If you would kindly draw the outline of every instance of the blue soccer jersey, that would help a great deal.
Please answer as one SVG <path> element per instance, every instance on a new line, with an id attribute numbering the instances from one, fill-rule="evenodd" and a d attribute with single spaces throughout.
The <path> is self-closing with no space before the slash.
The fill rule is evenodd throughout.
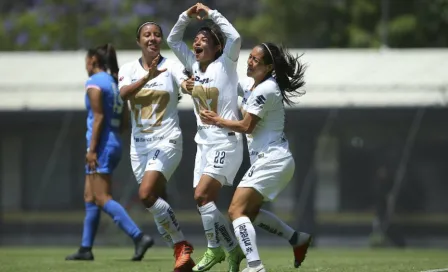
<path id="1" fill-rule="evenodd" d="M 121 157 L 122 145 L 119 133 L 122 118 L 123 102 L 121 99 L 117 85 L 112 76 L 105 72 L 101 72 L 95 74 L 88 79 L 85 85 L 86 90 L 91 89 L 99 89 L 102 93 L 102 108 L 104 116 L 98 144 L 96 150 L 99 164 L 96 170 L 96 173 L 110 174 L 118 164 Z M 86 108 L 88 112 L 87 121 L 87 133 L 86 131 L 87 148 L 89 148 L 91 139 L 94 119 L 94 114 L 91 108 L 90 102 L 87 91 L 85 97 Z M 92 173 L 88 169 L 86 165 L 86 173 Z"/>

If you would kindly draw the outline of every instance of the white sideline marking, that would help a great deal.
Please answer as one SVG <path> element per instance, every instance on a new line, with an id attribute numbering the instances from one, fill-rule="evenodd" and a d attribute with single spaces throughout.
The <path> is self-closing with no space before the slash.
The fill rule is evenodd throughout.
<path id="1" fill-rule="evenodd" d="M 448 270 L 448 268 L 443 268 L 441 269 L 430 270 L 420 271 L 423 272 L 447 272 Z"/>

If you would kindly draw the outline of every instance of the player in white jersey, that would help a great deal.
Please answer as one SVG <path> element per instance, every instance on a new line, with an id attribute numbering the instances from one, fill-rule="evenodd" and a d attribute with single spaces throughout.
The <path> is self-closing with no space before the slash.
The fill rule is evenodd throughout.
<path id="1" fill-rule="evenodd" d="M 139 184 L 139 196 L 146 209 L 153 214 L 158 230 L 170 246 L 174 248 L 176 261 L 174 270 L 190 269 L 195 265 L 190 256 L 194 248 L 186 241 L 173 211 L 169 204 L 165 201 L 166 197 L 166 183 L 179 165 L 182 155 L 182 136 L 179 124 L 177 107 L 179 94 L 179 87 L 186 78 L 183 72 L 183 66 L 167 59 L 160 55 L 160 46 L 163 40 L 162 28 L 156 22 L 145 22 L 137 28 L 137 42 L 142 52 L 142 57 L 136 60 L 123 65 L 119 71 L 119 87 L 121 97 L 127 101 L 131 114 L 132 128 L 130 152 L 131 163 L 136 179 Z"/>
<path id="2" fill-rule="evenodd" d="M 248 267 L 242 271 L 251 272 L 261 272 L 266 271 L 260 259 L 256 243 L 256 235 L 252 222 L 261 228 L 288 240 L 293 248 L 295 260 L 294 267 L 299 267 L 305 258 L 306 253 L 311 241 L 311 237 L 308 233 L 297 232 L 273 214 L 260 208 L 264 201 L 273 201 L 294 176 L 295 164 L 284 134 L 284 126 L 285 116 L 284 103 L 291 104 L 290 96 L 304 94 L 300 89 L 304 84 L 304 66 L 299 62 L 299 58 L 291 55 L 284 49 L 270 43 L 263 43 L 253 48 L 247 62 L 248 66 L 247 72 L 248 78 L 239 82 L 244 95 L 242 110 L 244 117 L 242 121 L 229 120 L 211 111 L 206 110 L 201 112 L 201 117 L 205 123 L 212 124 L 246 134 L 250 156 L 251 166 L 239 184 L 231 203 L 229 213 L 234 228 L 235 234 L 239 239 L 240 245 L 247 257 Z"/>
<path id="3" fill-rule="evenodd" d="M 194 174 L 195 199 L 202 219 L 203 225 L 208 242 L 208 248 L 203 257 L 193 269 L 193 271 L 207 271 L 217 263 L 222 262 L 225 258 L 225 253 L 221 248 L 221 243 L 228 252 L 229 271 L 239 271 L 239 265 L 244 256 L 229 226 L 228 221 L 216 207 L 215 202 L 222 186 L 231 186 L 242 162 L 243 156 L 242 136 L 229 129 L 216 126 L 203 124 L 199 116 L 200 111 L 205 109 L 213 111 L 230 120 L 238 120 L 238 99 L 237 90 L 238 78 L 236 69 L 241 45 L 241 40 L 240 36 L 233 26 L 218 11 L 213 10 L 202 4 L 198 3 L 180 15 L 167 40 L 169 46 L 194 78 L 194 87 L 191 94 L 195 105 L 194 109 L 197 119 L 197 132 L 195 139 L 197 146 Z M 182 41 L 185 30 L 191 19 L 196 17 L 200 20 L 208 16 L 213 22 L 213 26 L 200 28 L 196 35 L 193 43 L 194 53 L 190 51 L 187 45 Z"/>

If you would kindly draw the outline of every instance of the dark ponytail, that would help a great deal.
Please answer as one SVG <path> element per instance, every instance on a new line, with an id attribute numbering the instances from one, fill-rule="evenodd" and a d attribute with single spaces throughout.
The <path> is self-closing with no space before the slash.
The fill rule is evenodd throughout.
<path id="1" fill-rule="evenodd" d="M 273 76 L 278 84 L 283 98 L 283 102 L 289 105 L 295 104 L 290 97 L 305 95 L 306 91 L 300 89 L 305 85 L 304 74 L 306 67 L 301 63 L 299 59 L 302 56 L 294 56 L 288 52 L 288 50 L 282 46 L 280 47 L 272 43 L 263 43 L 259 46 L 264 51 L 263 61 L 266 65 L 273 64 L 273 71 L 267 75 L 266 79 Z"/>
<path id="2" fill-rule="evenodd" d="M 103 70 L 109 73 L 114 79 L 117 84 L 118 82 L 118 76 L 119 68 L 117 59 L 116 52 L 112 44 L 109 43 L 104 45 L 96 47 L 96 48 L 88 50 L 88 56 L 91 57 L 95 56 L 96 57 L 98 62 L 98 66 Z"/>

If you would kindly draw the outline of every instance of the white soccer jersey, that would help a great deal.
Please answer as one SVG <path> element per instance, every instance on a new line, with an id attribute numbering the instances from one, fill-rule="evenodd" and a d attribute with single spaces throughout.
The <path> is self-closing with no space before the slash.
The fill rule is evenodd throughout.
<path id="1" fill-rule="evenodd" d="M 181 14 L 177 22 L 173 28 L 167 40 L 168 44 L 178 58 L 189 71 L 191 71 L 195 79 L 194 88 L 192 92 L 192 98 L 195 106 L 194 111 L 196 116 L 198 129 L 195 139 L 196 143 L 200 144 L 221 143 L 239 140 L 241 135 L 225 128 L 221 128 L 213 125 L 206 125 L 202 123 L 199 115 L 199 111 L 205 109 L 212 110 L 225 119 L 238 120 L 238 98 L 237 91 L 238 77 L 236 69 L 241 45 L 240 37 L 238 33 L 228 21 L 217 10 L 210 10 L 209 16 L 220 28 L 226 36 L 227 39 L 222 56 L 210 64 L 205 72 L 201 71 L 193 53 L 182 40 L 184 32 L 190 20 L 186 13 Z"/>
<path id="2" fill-rule="evenodd" d="M 259 84 L 254 90 L 250 91 L 255 81 L 251 78 L 246 78 L 240 81 L 240 85 L 244 93 L 242 105 L 243 114 L 250 113 L 260 117 L 259 121 L 251 134 L 247 134 L 247 140 L 251 163 L 252 164 L 259 158 L 268 156 L 271 159 L 278 159 L 290 156 L 289 145 L 284 133 L 285 111 L 280 90 L 274 78 L 272 77 Z"/>
<path id="3" fill-rule="evenodd" d="M 158 65 L 158 69 L 168 69 L 157 77 L 147 82 L 145 86 L 133 96 L 129 98 L 128 105 L 131 112 L 132 125 L 131 154 L 136 154 L 148 152 L 162 142 L 167 141 L 176 146 L 182 149 L 182 137 L 179 125 L 178 112 L 177 106 L 178 102 L 179 87 L 183 80 L 187 78 L 183 73 L 183 67 L 170 60 L 163 58 Z M 122 66 L 119 71 L 119 88 L 130 84 L 142 78 L 148 73 L 143 67 L 140 59 L 128 63 Z"/>

